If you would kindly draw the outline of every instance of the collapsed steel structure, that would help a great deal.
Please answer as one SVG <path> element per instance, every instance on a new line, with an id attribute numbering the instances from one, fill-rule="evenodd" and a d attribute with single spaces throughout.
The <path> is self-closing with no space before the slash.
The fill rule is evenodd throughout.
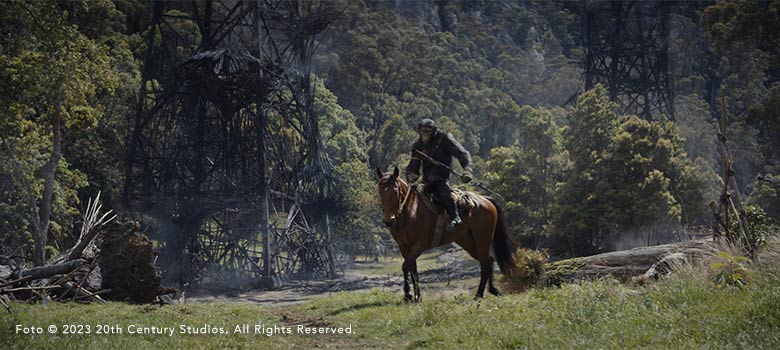
<path id="1" fill-rule="evenodd" d="M 273 276 L 331 276 L 336 271 L 327 224 L 307 220 L 301 208 L 316 208 L 331 185 L 328 162 L 321 150 L 318 119 L 313 107 L 314 90 L 309 69 L 318 34 L 322 33 L 339 13 L 326 1 L 288 0 L 238 1 L 234 0 L 187 2 L 154 2 L 152 21 L 146 36 L 147 47 L 136 110 L 130 123 L 132 131 L 129 139 L 122 199 L 128 214 L 135 212 L 161 245 L 161 255 L 158 263 L 165 272 L 166 282 L 177 285 L 202 282 L 203 276 L 233 276 L 243 281 L 266 280 Z"/>
<path id="2" fill-rule="evenodd" d="M 617 1 L 589 0 L 585 5 L 583 20 L 584 33 L 583 40 L 585 51 L 585 89 L 587 90 L 600 83 L 606 87 L 610 94 L 610 99 L 619 103 L 622 112 L 636 114 L 648 120 L 655 115 L 664 115 L 674 121 L 673 88 L 668 50 L 669 18 L 674 3 L 669 1 Z"/>

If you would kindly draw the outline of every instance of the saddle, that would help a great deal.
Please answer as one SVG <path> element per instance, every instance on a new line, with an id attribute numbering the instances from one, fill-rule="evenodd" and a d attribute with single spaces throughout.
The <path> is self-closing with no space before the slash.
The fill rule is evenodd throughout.
<path id="1" fill-rule="evenodd" d="M 432 212 L 437 215 L 436 225 L 431 248 L 435 247 L 441 244 L 445 227 L 450 220 L 442 205 L 433 200 L 433 194 L 425 191 L 425 184 L 416 184 L 421 202 Z M 452 188 L 450 194 L 456 205 L 459 215 L 464 222 L 471 215 L 471 210 L 477 206 L 476 194 Z"/>

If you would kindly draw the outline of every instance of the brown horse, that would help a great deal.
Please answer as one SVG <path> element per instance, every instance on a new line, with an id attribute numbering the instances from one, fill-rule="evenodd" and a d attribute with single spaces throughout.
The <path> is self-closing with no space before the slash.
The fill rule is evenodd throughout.
<path id="1" fill-rule="evenodd" d="M 420 302 L 421 298 L 416 260 L 425 250 L 454 242 L 480 263 L 481 276 L 476 298 L 482 298 L 487 283 L 490 293 L 497 296 L 499 292 L 493 284 L 493 265 L 494 259 L 491 255 L 491 243 L 496 261 L 502 273 L 508 274 L 516 267 L 512 257 L 513 244 L 509 237 L 500 206 L 493 198 L 473 194 L 476 204 L 468 216 L 463 218 L 463 222 L 450 231 L 443 234 L 439 242 L 434 243 L 434 233 L 438 216 L 423 204 L 418 192 L 399 178 L 399 170 L 396 166 L 392 173 L 384 173 L 377 168 L 378 186 L 383 212 L 383 220 L 397 243 L 404 258 L 402 269 L 404 276 L 404 300 Z M 410 277 L 414 288 L 414 299 L 412 299 L 408 282 Z"/>

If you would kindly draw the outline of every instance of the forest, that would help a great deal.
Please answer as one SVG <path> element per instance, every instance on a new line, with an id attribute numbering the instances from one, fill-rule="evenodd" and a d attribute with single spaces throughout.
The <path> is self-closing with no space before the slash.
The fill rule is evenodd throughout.
<path id="1" fill-rule="evenodd" d="M 51 0 L 1 0 L 0 13 L 0 349 L 224 349 L 335 348 L 348 349 L 779 349 L 780 341 L 780 0 L 662 1 L 630 0 Z M 481 194 L 461 196 L 463 222 L 443 232 L 447 219 L 419 188 L 405 183 L 414 145 L 429 136 L 431 118 L 461 162 L 453 161 L 452 187 Z"/>
<path id="2" fill-rule="evenodd" d="M 261 275 L 328 275 L 356 257 L 377 257 L 394 244 L 382 224 L 374 170 L 407 166 L 419 119 L 431 118 L 473 154 L 474 176 L 502 195 L 512 237 L 530 249 L 544 249 L 556 260 L 736 231 L 736 224 L 750 226 L 746 245 L 757 246 L 774 230 L 780 215 L 780 1 L 615 2 L 402 0 L 388 1 L 207 0 L 150 2 L 139 0 L 7 1 L 0 3 L 0 234 L 3 256 L 29 266 L 42 264 L 77 243 L 87 202 L 101 193 L 104 207 L 135 223 L 152 238 L 166 282 L 180 286 L 201 281 L 211 267 L 227 266 Z"/>

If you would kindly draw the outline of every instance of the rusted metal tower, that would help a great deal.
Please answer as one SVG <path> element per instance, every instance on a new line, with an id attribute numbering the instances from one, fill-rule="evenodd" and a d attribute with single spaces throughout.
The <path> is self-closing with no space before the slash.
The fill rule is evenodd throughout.
<path id="1" fill-rule="evenodd" d="M 621 1 L 589 0 L 586 4 L 583 18 L 585 57 L 586 90 L 600 83 L 609 90 L 611 100 L 618 102 L 622 112 L 638 115 L 648 120 L 661 115 L 674 120 L 673 100 L 674 96 L 668 51 L 669 17 L 673 3 L 669 1 Z"/>

